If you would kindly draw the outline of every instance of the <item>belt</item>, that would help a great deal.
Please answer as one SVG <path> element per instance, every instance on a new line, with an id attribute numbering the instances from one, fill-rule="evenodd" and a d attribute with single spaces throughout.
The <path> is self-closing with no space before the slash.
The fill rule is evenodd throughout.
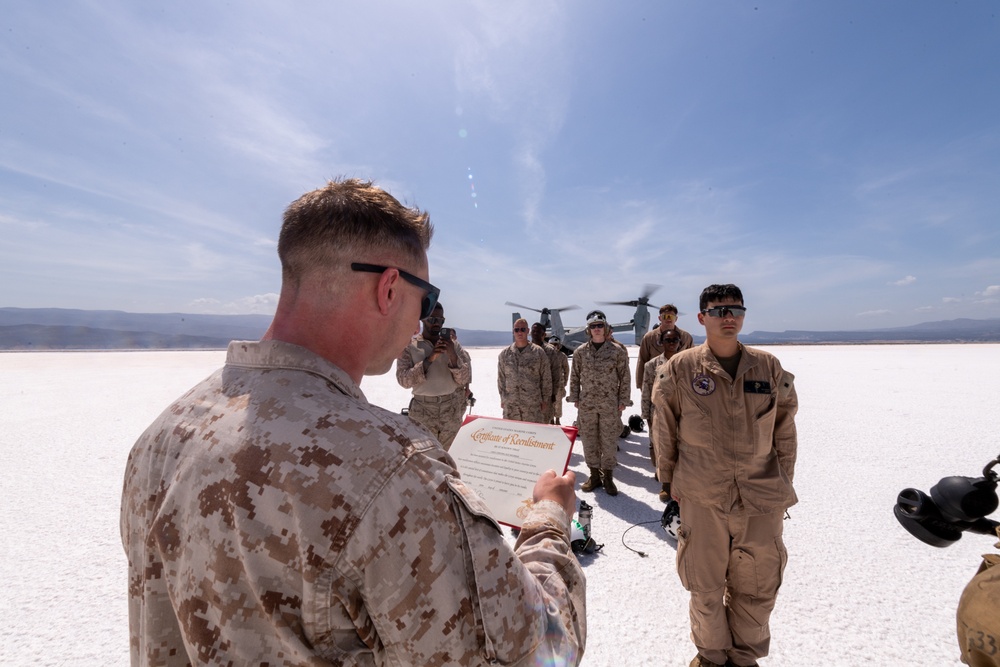
<path id="1" fill-rule="evenodd" d="M 413 395 L 413 400 L 417 400 L 421 402 L 438 403 L 453 399 L 455 395 L 459 390 L 464 392 L 464 388 L 460 387 L 460 388 L 448 394 L 436 396 L 418 395 Z"/>

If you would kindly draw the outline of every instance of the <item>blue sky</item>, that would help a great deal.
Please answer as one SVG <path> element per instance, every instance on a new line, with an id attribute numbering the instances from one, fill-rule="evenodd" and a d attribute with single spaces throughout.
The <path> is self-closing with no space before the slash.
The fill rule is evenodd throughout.
<path id="1" fill-rule="evenodd" d="M 745 330 L 852 329 L 898 326 L 939 319 L 1000 317 L 1000 5 L 983 0 L 948 3 L 928 0 L 559 2 L 154 2 L 107 0 L 47 3 L 13 0 L 0 18 L 0 306 L 111 309 L 135 312 L 272 313 L 281 278 L 274 247 L 282 211 L 296 197 L 338 175 L 372 178 L 403 201 L 428 210 L 437 228 L 429 261 L 452 327 L 503 330 L 511 323 L 506 300 L 539 307 L 635 299 L 647 284 L 661 285 L 650 301 L 679 305 L 682 326 L 696 333 L 697 294 L 710 282 L 734 282 L 742 286 L 749 309 Z M 613 321 L 631 317 L 628 307 L 607 307 Z M 563 315 L 567 325 L 582 320 L 585 310 Z"/>

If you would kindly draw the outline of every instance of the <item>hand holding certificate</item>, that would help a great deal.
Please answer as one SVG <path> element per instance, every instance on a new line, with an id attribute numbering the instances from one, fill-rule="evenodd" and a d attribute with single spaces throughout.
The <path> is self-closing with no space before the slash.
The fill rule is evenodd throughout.
<path id="1" fill-rule="evenodd" d="M 562 476 L 567 469 L 577 431 L 573 428 L 473 416 L 466 419 L 449 451 L 463 478 L 482 498 L 500 523 L 519 528 L 535 498 L 551 499 L 563 505 L 570 517 L 575 510 L 575 495 L 572 485 Z"/>

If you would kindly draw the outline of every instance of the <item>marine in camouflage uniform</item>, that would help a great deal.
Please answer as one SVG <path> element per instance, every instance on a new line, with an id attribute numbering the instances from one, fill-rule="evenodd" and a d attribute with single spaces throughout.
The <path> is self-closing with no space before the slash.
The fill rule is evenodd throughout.
<path id="1" fill-rule="evenodd" d="M 540 323 L 536 323 L 531 326 L 531 342 L 541 347 L 549 359 L 552 389 L 551 395 L 543 412 L 544 424 L 553 424 L 556 408 L 561 400 L 559 394 L 562 365 L 559 356 L 566 357 L 545 341 L 545 327 Z M 564 394 L 565 380 L 561 382 Z"/>
<path id="2" fill-rule="evenodd" d="M 579 664 L 585 643 L 585 579 L 569 544 L 569 516 L 575 504 L 572 474 L 543 473 L 535 486 L 534 504 L 512 549 L 481 499 L 462 482 L 451 458 L 427 432 L 404 416 L 370 405 L 358 385 L 364 375 L 387 373 L 420 318 L 430 316 L 438 291 L 427 280 L 426 249 L 431 234 L 425 213 L 406 208 L 375 186 L 351 179 L 305 195 L 287 209 L 278 246 L 283 272 L 282 291 L 274 321 L 261 342 L 232 342 L 225 366 L 173 403 L 140 437 L 129 456 L 124 479 L 120 527 L 127 560 L 132 665 L 490 665 Z"/>
<path id="3" fill-rule="evenodd" d="M 453 337 L 440 336 L 445 319 L 443 306 L 438 302 L 432 315 L 422 321 L 422 335 L 412 340 L 396 361 L 396 379 L 403 388 L 412 389 L 413 395 L 408 408 L 408 416 L 429 430 L 448 451 L 462 423 L 467 401 L 467 388 L 472 378 L 470 356 Z"/>
<path id="4" fill-rule="evenodd" d="M 596 311 L 589 316 L 587 333 L 589 340 L 574 351 L 568 400 L 576 405 L 579 433 L 582 440 L 586 464 L 590 469 L 590 478 L 580 487 L 585 491 L 591 491 L 601 485 L 609 495 L 618 495 L 613 479 L 613 471 L 617 464 L 618 439 L 622 429 L 621 414 L 625 407 L 630 404 L 631 382 L 628 354 L 624 346 L 611 339 L 609 326 L 603 313 Z"/>
<path id="5" fill-rule="evenodd" d="M 528 340 L 528 328 L 526 319 L 519 319 L 514 325 L 514 332 L 515 341 L 498 355 L 498 388 L 504 419 L 516 420 L 537 423 L 548 423 L 545 417 L 546 411 L 553 395 L 551 363 L 545 351 Z"/>
<path id="6" fill-rule="evenodd" d="M 567 387 L 570 371 L 570 366 L 568 357 L 562 350 L 561 342 L 555 337 L 550 338 L 550 345 L 556 353 L 556 359 L 558 363 L 558 374 L 553 374 L 553 382 L 556 387 L 555 398 L 555 402 L 553 412 L 553 423 L 559 425 L 563 414 L 563 402 L 567 393 Z"/>

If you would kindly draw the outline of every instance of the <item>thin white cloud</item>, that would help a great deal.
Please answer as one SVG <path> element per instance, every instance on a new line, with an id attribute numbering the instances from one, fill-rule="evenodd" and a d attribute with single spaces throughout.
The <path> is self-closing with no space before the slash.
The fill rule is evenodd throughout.
<path id="1" fill-rule="evenodd" d="M 892 311 L 888 309 L 878 309 L 874 310 L 860 312 L 855 315 L 858 317 L 871 317 L 876 316 L 887 315 L 892 313 Z"/>
<path id="2" fill-rule="evenodd" d="M 903 278 L 895 281 L 890 282 L 889 284 L 897 286 L 905 286 L 913 284 L 917 281 L 916 276 L 908 275 Z"/>
<path id="3" fill-rule="evenodd" d="M 229 301 L 223 301 L 217 298 L 205 297 L 194 299 L 188 304 L 193 313 L 204 314 L 261 314 L 270 315 L 274 313 L 278 302 L 278 293 L 266 293 L 257 295 L 242 297 Z"/>

